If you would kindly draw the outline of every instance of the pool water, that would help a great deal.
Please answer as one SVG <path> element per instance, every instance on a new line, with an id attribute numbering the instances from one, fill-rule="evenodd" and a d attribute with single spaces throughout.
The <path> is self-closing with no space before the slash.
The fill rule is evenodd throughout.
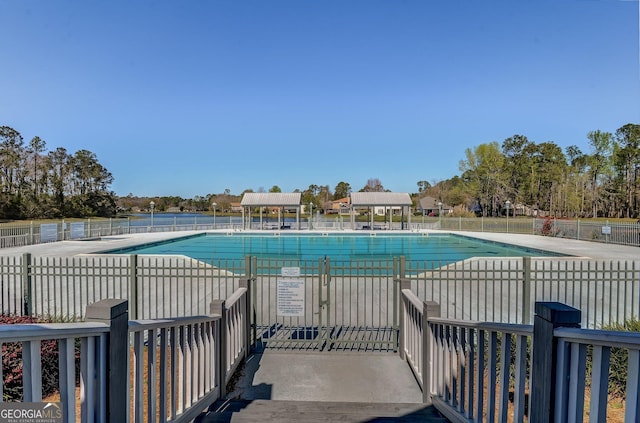
<path id="1" fill-rule="evenodd" d="M 333 260 L 350 260 L 388 258 L 403 256 L 408 260 L 431 261 L 442 263 L 451 263 L 474 257 L 485 257 L 558 256 L 556 253 L 448 234 L 437 235 L 409 234 L 307 234 L 303 235 L 291 234 L 204 234 L 158 243 L 107 251 L 107 253 L 122 254 L 181 255 L 208 262 L 214 260 L 235 260 L 250 256 L 261 258 L 295 259 L 304 260 L 329 257 Z"/>

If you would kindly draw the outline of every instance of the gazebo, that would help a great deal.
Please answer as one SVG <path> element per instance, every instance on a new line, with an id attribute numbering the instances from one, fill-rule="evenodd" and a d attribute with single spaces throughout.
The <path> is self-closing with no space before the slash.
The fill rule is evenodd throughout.
<path id="1" fill-rule="evenodd" d="M 296 228 L 300 230 L 300 219 L 301 193 L 245 193 L 241 201 L 243 221 L 243 229 L 252 229 L 251 209 L 259 208 L 260 217 L 259 224 L 259 229 L 287 229 L 291 226 L 284 223 L 284 211 L 288 209 L 296 209 Z M 270 223 L 267 215 L 266 223 L 263 218 L 263 211 L 265 207 L 270 208 L 277 208 L 278 216 L 276 223 Z M 248 215 L 245 213 L 248 208 Z"/>
<path id="2" fill-rule="evenodd" d="M 363 229 L 375 229 L 379 227 L 374 226 L 374 207 L 384 207 L 386 216 L 386 210 L 400 207 L 401 213 L 401 229 L 405 229 L 405 209 L 408 217 L 412 203 L 409 193 L 379 192 L 353 192 L 350 194 L 351 202 L 351 225 L 352 229 L 356 229 L 355 222 L 355 209 L 365 207 L 369 209 L 370 221 L 369 225 L 363 226 Z M 391 228 L 391 223 L 388 227 Z"/>

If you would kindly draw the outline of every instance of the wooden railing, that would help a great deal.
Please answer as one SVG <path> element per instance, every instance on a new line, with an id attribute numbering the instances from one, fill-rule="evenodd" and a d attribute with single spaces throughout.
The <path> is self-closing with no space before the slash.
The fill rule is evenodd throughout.
<path id="1" fill-rule="evenodd" d="M 424 403 L 432 404 L 453 422 L 486 421 L 581 421 L 586 414 L 594 421 L 606 421 L 610 395 L 609 378 L 612 372 L 610 365 L 611 350 L 615 348 L 626 351 L 628 362 L 622 372 L 626 380 L 626 388 L 622 394 L 625 422 L 636 422 L 640 417 L 640 333 L 579 329 L 580 311 L 559 303 L 537 302 L 534 325 L 522 325 L 471 321 L 439 318 L 439 304 L 420 301 L 410 289 L 401 289 L 402 301 L 400 321 L 400 356 L 408 363 L 423 390 Z M 584 399 L 588 398 L 588 413 Z"/>
<path id="2" fill-rule="evenodd" d="M 13 342 L 21 343 L 23 364 L 22 378 L 23 398 L 24 402 L 41 402 L 43 397 L 41 344 L 49 340 L 57 340 L 59 357 L 59 391 L 63 422 L 76 422 L 77 404 L 82 422 L 104 421 L 105 414 L 107 374 L 102 366 L 98 372 L 94 372 L 98 363 L 102 364 L 106 361 L 109 326 L 103 323 L 84 322 L 66 324 L 28 324 L 0 325 L 0 341 L 3 345 Z M 76 395 L 76 340 L 79 344 L 80 362 L 80 394 L 83 400 L 79 401 Z M 11 370 L 2 368 L 3 381 L 5 372 Z"/>
<path id="3" fill-rule="evenodd" d="M 103 422 L 188 422 L 194 419 L 216 400 L 225 395 L 225 386 L 240 363 L 247 356 L 250 346 L 249 281 L 240 281 L 241 287 L 229 299 L 212 304 L 211 308 L 217 310 L 216 314 L 168 319 L 128 321 L 128 304 L 126 300 L 109 299 L 87 306 L 86 322 L 63 324 L 0 325 L 0 343 L 21 343 L 23 359 L 23 401 L 38 402 L 43 401 L 41 342 L 49 340 L 57 341 L 59 346 L 59 390 L 64 422 Z M 77 344 L 80 352 L 80 385 L 76 384 L 76 368 Z"/>
<path id="4" fill-rule="evenodd" d="M 589 415 L 596 421 L 606 421 L 609 378 L 612 359 L 612 349 L 616 348 L 626 351 L 628 363 L 626 369 L 625 422 L 637 422 L 640 417 L 640 337 L 638 333 L 562 328 L 553 331 L 558 343 L 558 360 L 562 364 L 558 375 L 555 402 L 555 421 L 578 421 L 584 412 L 584 392 L 587 386 L 587 351 L 592 347 L 591 360 L 590 400 Z"/>
<path id="5" fill-rule="evenodd" d="M 250 307 L 251 297 L 250 293 L 251 285 L 250 280 L 242 280 L 240 283 L 240 288 L 226 300 L 215 300 L 212 304 L 212 313 L 221 316 L 221 328 L 223 341 L 219 357 L 219 368 L 224 376 L 224 380 L 221 384 L 221 390 L 220 397 L 226 394 L 225 387 L 234 373 L 238 365 L 248 356 L 251 343 L 251 330 Z"/>
<path id="6" fill-rule="evenodd" d="M 195 316 L 191 317 L 165 320 L 131 321 L 129 331 L 133 336 L 132 393 L 131 391 L 132 419 L 135 423 L 145 421 L 145 416 L 149 416 L 148 421 L 191 421 L 205 408 L 219 398 L 223 382 L 220 375 L 220 369 L 216 367 L 216 356 L 220 353 L 215 349 L 221 347 L 221 316 Z"/>

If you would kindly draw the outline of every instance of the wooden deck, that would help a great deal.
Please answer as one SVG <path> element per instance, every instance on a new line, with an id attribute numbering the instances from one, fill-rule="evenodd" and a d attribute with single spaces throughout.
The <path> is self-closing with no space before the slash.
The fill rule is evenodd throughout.
<path id="1" fill-rule="evenodd" d="M 344 422 L 349 423 L 372 422 L 378 423 L 387 422 L 448 422 L 433 407 L 414 403 L 379 403 L 345 402 L 262 400 L 223 400 L 217 402 L 210 408 L 210 412 L 195 420 L 198 423 L 212 423 L 229 422 L 233 423 L 276 422 L 280 423 L 321 422 Z"/>
<path id="2" fill-rule="evenodd" d="M 339 352 L 323 353 L 293 352 L 285 353 L 269 350 L 263 353 L 253 354 L 240 367 L 236 378 L 227 385 L 227 399 L 217 401 L 195 422 L 204 423 L 233 422 L 276 422 L 280 423 L 319 422 L 433 422 L 447 422 L 433 407 L 422 404 L 422 393 L 407 364 L 394 353 L 345 353 Z"/>

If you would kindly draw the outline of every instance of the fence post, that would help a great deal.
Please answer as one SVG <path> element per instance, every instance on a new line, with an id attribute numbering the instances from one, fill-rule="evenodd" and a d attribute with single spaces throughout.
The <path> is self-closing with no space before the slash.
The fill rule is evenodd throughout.
<path id="1" fill-rule="evenodd" d="M 87 306 L 85 320 L 89 321 L 106 323 L 110 329 L 107 339 L 107 355 L 106 362 L 107 372 L 105 381 L 107 394 L 107 421 L 114 422 L 123 422 L 127 421 L 129 406 L 128 397 L 129 375 L 128 366 L 129 368 L 128 301 L 120 299 L 106 299 Z"/>
<path id="2" fill-rule="evenodd" d="M 247 255 L 246 257 L 245 255 L 245 275 L 248 279 L 249 278 L 252 276 L 251 271 L 251 256 Z"/>
<path id="3" fill-rule="evenodd" d="M 559 302 L 535 302 L 535 309 L 532 355 L 532 365 L 530 409 L 530 422 L 535 423 L 554 422 L 556 387 L 557 341 L 554 336 L 554 329 L 560 327 L 580 327 L 581 311 Z"/>
<path id="4" fill-rule="evenodd" d="M 523 291 L 521 307 L 522 313 L 521 320 L 522 324 L 530 324 L 531 318 L 531 257 L 525 256 L 523 259 L 523 284 L 522 289 Z"/>
<path id="5" fill-rule="evenodd" d="M 406 360 L 405 351 L 405 341 L 406 337 L 405 318 L 406 312 L 404 304 L 404 297 L 402 293 L 403 289 L 411 289 L 411 281 L 408 279 L 401 278 L 396 280 L 398 284 L 398 306 L 397 306 L 399 314 L 398 327 L 399 328 L 398 333 L 398 345 L 399 355 L 402 360 Z"/>
<path id="6" fill-rule="evenodd" d="M 24 253 L 22 260 L 22 270 L 23 296 L 23 313 L 27 316 L 31 316 L 33 312 L 33 294 L 31 272 L 31 257 L 32 257 L 30 253 Z"/>
<path id="7" fill-rule="evenodd" d="M 423 307 L 422 326 L 423 330 L 422 339 L 422 357 L 423 361 L 422 365 L 423 383 L 423 403 L 431 406 L 432 370 L 432 364 L 433 358 L 431 352 L 431 347 L 433 336 L 428 320 L 432 317 L 440 317 L 441 312 L 439 303 L 432 301 L 423 301 Z"/>
<path id="8" fill-rule="evenodd" d="M 219 375 L 220 391 L 220 398 L 224 398 L 226 394 L 227 351 L 228 347 L 226 314 L 225 311 L 225 300 L 214 300 L 210 305 L 210 314 L 216 315 L 220 315 L 220 338 L 218 342 L 219 347 L 218 354 L 218 359 L 216 365 L 216 374 Z"/>
<path id="9" fill-rule="evenodd" d="M 250 349 L 252 349 L 253 345 L 251 341 L 252 337 L 251 335 L 251 331 L 253 323 L 252 318 L 253 311 L 252 296 L 252 284 L 250 278 L 246 278 L 239 281 L 240 288 L 247 288 L 246 295 L 245 308 L 244 312 L 245 316 L 245 326 L 244 330 L 245 344 L 246 345 L 245 352 L 245 358 L 248 357 Z"/>
<path id="10" fill-rule="evenodd" d="M 130 315 L 133 320 L 139 319 L 138 312 L 137 302 L 138 298 L 137 273 L 137 254 L 132 254 L 129 258 L 129 300 L 131 305 L 130 308 Z"/>

